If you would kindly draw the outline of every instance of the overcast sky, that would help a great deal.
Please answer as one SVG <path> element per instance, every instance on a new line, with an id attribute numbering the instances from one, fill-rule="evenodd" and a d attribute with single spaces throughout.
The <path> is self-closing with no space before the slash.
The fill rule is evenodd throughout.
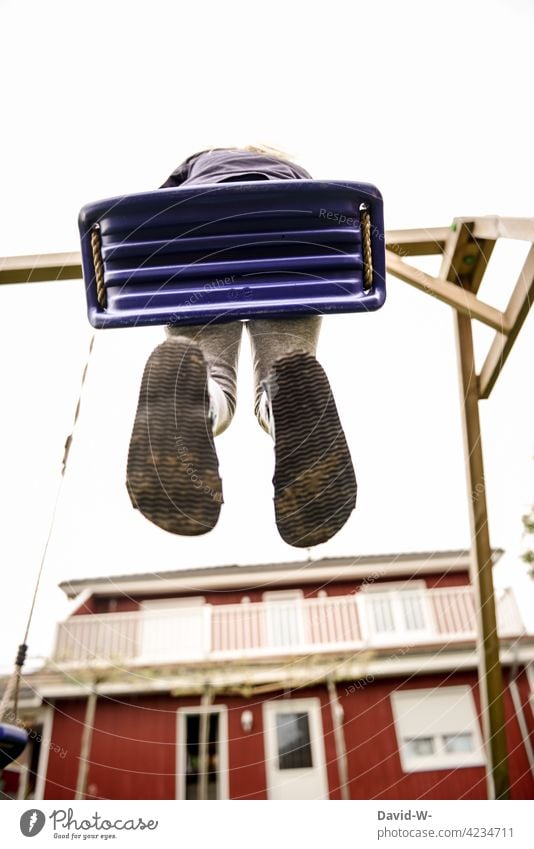
<path id="1" fill-rule="evenodd" d="M 35 2 L 0 0 L 1 54 L 0 256 L 78 250 L 77 214 L 82 205 L 95 199 L 156 188 L 185 156 L 207 147 L 264 142 L 287 150 L 317 178 L 371 181 L 383 191 L 387 228 L 445 226 L 460 215 L 534 215 L 531 123 L 533 4 L 525 0 L 421 2 L 244 3 Z M 352 452 L 359 485 L 357 511 L 335 539 L 310 551 L 310 557 L 462 548 L 470 545 L 452 310 L 391 277 L 386 306 L 375 315 L 332 317 L 325 321 L 318 355 L 329 375 Z M 127 449 L 144 361 L 164 333 L 160 328 L 98 332 L 30 639 L 30 656 L 49 654 L 54 624 L 67 610 L 57 582 L 71 578 L 206 565 L 306 559 L 309 552 L 291 548 L 277 536 L 272 503 L 273 445 L 253 420 L 249 348 L 242 348 L 238 411 L 232 427 L 217 440 L 226 499 L 218 525 L 209 535 L 187 540 L 156 529 L 131 508 L 124 484 Z M 57 487 L 65 437 L 69 433 L 90 338 L 82 281 L 1 288 L 0 294 L 1 398 L 0 559 L 3 569 L 1 664 L 9 664 L 20 640 Z M 526 323 L 492 397 L 481 405 L 492 544 L 507 551 L 495 574 L 499 584 L 517 586 L 525 613 L 533 610 L 532 589 L 519 555 L 523 547 L 521 517 L 534 499 L 533 315 Z M 497 246 L 481 295 L 498 307 L 504 307 L 527 249 L 518 243 Z M 491 342 L 491 333 L 477 327 L 478 361 Z"/>

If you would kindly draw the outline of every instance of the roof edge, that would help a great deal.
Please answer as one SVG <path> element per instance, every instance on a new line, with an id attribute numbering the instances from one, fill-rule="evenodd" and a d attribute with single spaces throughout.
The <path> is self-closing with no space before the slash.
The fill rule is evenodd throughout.
<path id="1" fill-rule="evenodd" d="M 298 580 L 303 583 L 324 579 L 363 578 L 374 568 L 383 567 L 378 577 L 397 576 L 416 573 L 421 574 L 442 571 L 448 560 L 448 571 L 461 571 L 468 568 L 472 553 L 466 549 L 453 550 L 325 558 L 316 560 L 240 565 L 224 565 L 171 571 L 103 576 L 61 582 L 58 587 L 70 598 L 74 598 L 84 591 L 99 595 L 111 595 L 126 591 L 134 593 L 180 590 L 193 591 L 200 588 L 257 588 L 258 584 L 250 585 L 250 578 L 278 583 Z M 494 566 L 503 554 L 503 549 L 493 549 Z"/>

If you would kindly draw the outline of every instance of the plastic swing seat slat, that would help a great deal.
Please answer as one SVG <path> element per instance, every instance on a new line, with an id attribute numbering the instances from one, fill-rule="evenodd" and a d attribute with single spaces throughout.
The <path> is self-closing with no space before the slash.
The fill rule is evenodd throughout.
<path id="1" fill-rule="evenodd" d="M 129 262 L 134 256 L 146 260 L 153 258 L 166 257 L 173 254 L 182 255 L 190 252 L 194 254 L 199 250 L 215 251 L 234 250 L 249 251 L 261 244 L 264 248 L 279 247 L 280 237 L 270 231 L 256 232 L 252 231 L 220 235 L 188 236 L 175 237 L 159 240 L 155 239 L 143 241 L 126 240 L 119 242 L 109 238 L 102 240 L 102 258 L 109 263 Z M 324 231 L 320 229 L 295 231 L 294 235 L 289 228 L 286 238 L 290 244 L 299 245 L 321 246 L 324 239 Z M 355 237 L 345 229 L 331 229 L 329 233 L 329 243 L 350 246 Z"/>
<path id="2" fill-rule="evenodd" d="M 122 327 L 155 324 L 187 324 L 316 313 L 368 312 L 380 308 L 385 300 L 385 254 L 382 198 L 378 190 L 370 184 L 295 180 L 281 180 L 189 186 L 108 199 L 86 205 L 80 212 L 79 222 L 89 319 L 93 327 Z"/>
<path id="3" fill-rule="evenodd" d="M 8 724 L 0 723 L 0 770 L 6 767 L 20 756 L 27 744 L 28 740 L 27 734 L 24 729 Z"/>

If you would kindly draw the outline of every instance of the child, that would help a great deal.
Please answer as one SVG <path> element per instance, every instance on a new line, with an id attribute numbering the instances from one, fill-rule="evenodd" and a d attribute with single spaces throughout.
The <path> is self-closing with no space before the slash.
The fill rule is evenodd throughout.
<path id="1" fill-rule="evenodd" d="M 151 522 L 172 533 L 191 536 L 206 533 L 216 525 L 223 499 L 214 438 L 228 427 L 235 411 L 238 360 L 243 324 L 247 326 L 253 355 L 255 387 L 255 414 L 261 426 L 274 440 L 275 468 L 273 481 L 276 523 L 281 537 L 292 546 L 309 547 L 327 541 L 345 524 L 356 503 L 356 482 L 350 454 L 326 374 L 315 357 L 322 316 L 312 315 L 295 318 L 240 321 L 191 326 L 167 326 L 167 339 L 152 352 L 145 366 L 130 444 L 126 483 L 132 503 Z M 271 149 L 249 147 L 242 149 L 214 149 L 192 155 L 174 171 L 161 188 L 233 181 L 296 179 L 312 179 L 305 170 Z"/>

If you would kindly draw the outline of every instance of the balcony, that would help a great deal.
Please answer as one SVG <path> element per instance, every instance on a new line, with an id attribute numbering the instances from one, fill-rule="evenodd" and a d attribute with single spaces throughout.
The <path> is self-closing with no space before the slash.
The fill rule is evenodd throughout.
<path id="1" fill-rule="evenodd" d="M 455 587 L 440 589 L 360 592 L 348 595 L 235 604 L 189 604 L 161 610 L 141 610 L 133 612 L 73 616 L 58 625 L 53 659 L 57 664 L 80 666 L 97 663 L 107 665 L 151 665 L 190 662 L 213 662 L 276 657 L 400 647 L 412 649 L 425 645 L 454 645 L 475 641 L 476 614 L 472 587 Z M 508 590 L 499 597 L 497 606 L 499 635 L 504 638 L 517 637 L 525 631 L 512 591 Z"/>

